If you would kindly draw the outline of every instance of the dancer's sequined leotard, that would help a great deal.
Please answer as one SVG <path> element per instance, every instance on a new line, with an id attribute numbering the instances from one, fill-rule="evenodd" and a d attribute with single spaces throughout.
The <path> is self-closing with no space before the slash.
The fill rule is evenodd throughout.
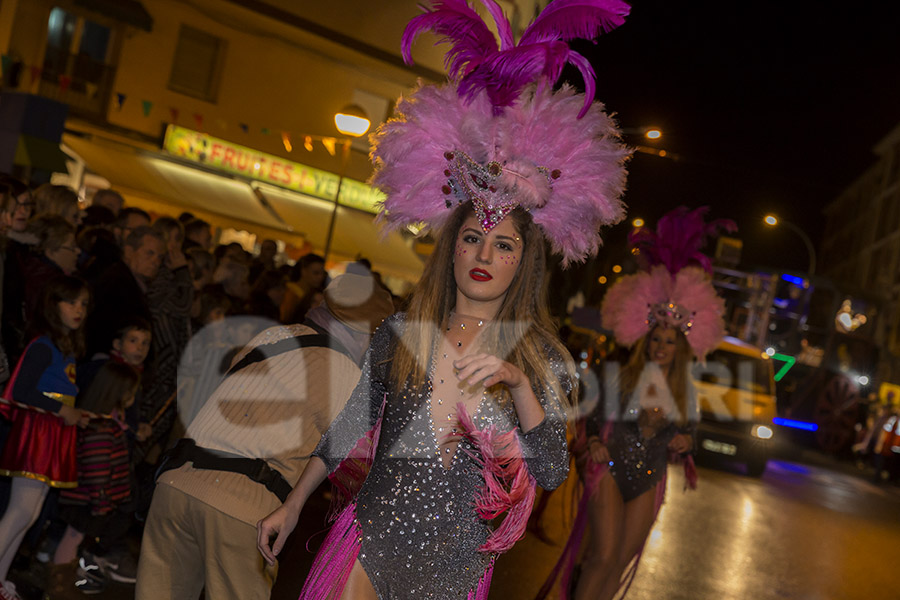
<path id="1" fill-rule="evenodd" d="M 387 396 L 376 457 L 369 474 L 356 499 L 355 507 L 361 540 L 360 559 L 380 599 L 467 599 L 494 558 L 478 551 L 492 531 L 490 523 L 478 517 L 474 510 L 475 493 L 484 483 L 482 472 L 471 454 L 477 452 L 465 439 L 459 444 L 449 470 L 443 466 L 431 420 L 429 389 L 395 391 L 389 382 L 390 359 L 405 317 L 400 313 L 386 320 L 375 334 L 364 365 L 361 379 L 349 402 L 324 435 L 314 454 L 323 460 L 331 473 L 360 437 L 375 425 L 383 399 Z M 520 438 L 530 472 L 540 486 L 552 490 L 564 481 L 568 472 L 565 416 L 556 397 L 549 398 L 535 390 L 547 415 L 541 423 Z M 502 432 L 518 425 L 513 407 L 502 407 L 487 397 L 473 419 L 479 428 L 495 423 Z M 562 360 L 548 357 L 567 394 L 571 389 Z"/>
<path id="2" fill-rule="evenodd" d="M 696 426 L 696 398 L 694 387 L 689 383 L 688 409 L 692 417 L 681 427 L 670 421 L 651 437 L 646 438 L 642 435 L 638 422 L 640 408 L 638 403 L 629 402 L 622 415 L 614 420 L 606 444 L 611 459 L 609 472 L 613 477 L 625 502 L 632 500 L 655 486 L 666 473 L 668 454 L 668 444 L 676 434 L 683 433 L 694 437 Z M 599 436 L 602 432 L 607 413 L 610 408 L 601 401 L 595 410 L 587 417 L 586 432 L 588 436 Z M 619 399 L 615 397 L 616 409 L 619 408 Z"/>

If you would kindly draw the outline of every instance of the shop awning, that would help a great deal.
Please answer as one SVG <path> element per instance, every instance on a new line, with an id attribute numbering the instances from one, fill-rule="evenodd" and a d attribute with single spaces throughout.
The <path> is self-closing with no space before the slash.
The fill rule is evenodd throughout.
<path id="1" fill-rule="evenodd" d="M 300 246 L 306 241 L 319 253 L 323 252 L 333 205 L 329 202 L 266 184 L 254 183 L 179 163 L 169 157 L 98 137 L 85 138 L 65 133 L 63 142 L 82 159 L 89 170 L 105 178 L 131 202 L 135 198 L 137 203 L 170 213 L 185 210 L 213 215 L 226 226 L 250 231 L 262 237 L 277 237 Z M 375 269 L 388 275 L 414 281 L 421 275 L 422 261 L 415 253 L 410 243 L 396 232 L 382 240 L 371 214 L 340 206 L 329 259 L 350 261 L 360 255 L 369 259 Z"/>
<path id="2" fill-rule="evenodd" d="M 119 21 L 130 24 L 143 30 L 148 32 L 152 30 L 153 20 L 151 16 L 139 0 L 75 0 L 76 5 L 92 10 Z"/>
<path id="3" fill-rule="evenodd" d="M 50 141 L 25 134 L 21 134 L 18 140 L 13 161 L 15 165 L 27 166 L 51 172 L 66 172 L 66 155 L 59 149 L 59 144 Z"/>
<path id="4" fill-rule="evenodd" d="M 331 251 L 350 260 L 360 257 L 369 258 L 375 270 L 400 276 L 412 274 L 416 280 L 422 271 L 423 262 L 415 252 L 411 243 L 396 232 L 383 237 L 374 222 L 374 215 L 354 209 L 340 206 L 337 213 L 331 247 Z M 319 252 L 324 250 L 329 226 L 335 204 L 269 185 L 259 184 L 257 188 L 268 201 L 274 210 L 293 226 L 296 231 L 302 232 L 305 238 Z"/>

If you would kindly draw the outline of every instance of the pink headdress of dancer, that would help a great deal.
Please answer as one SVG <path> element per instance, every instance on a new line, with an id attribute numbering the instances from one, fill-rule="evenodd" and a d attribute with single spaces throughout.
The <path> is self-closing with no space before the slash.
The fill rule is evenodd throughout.
<path id="1" fill-rule="evenodd" d="M 493 33 L 466 0 L 434 0 L 432 8 L 408 23 L 402 42 L 404 60 L 412 62 L 410 47 L 421 31 L 432 30 L 451 46 L 444 60 L 452 81 L 447 84 L 422 86 L 398 102 L 395 116 L 372 135 L 373 184 L 386 193 L 381 219 L 391 228 L 422 223 L 431 228 L 439 227 L 459 204 L 471 201 L 484 231 L 488 232 L 517 206 L 529 211 L 565 265 L 595 255 L 601 243 L 599 227 L 619 222 L 624 216 L 623 195 L 629 151 L 621 142 L 615 123 L 594 100 L 595 75 L 587 59 L 569 49 L 566 39 L 593 38 L 622 24 L 630 6 L 619 0 L 554 0 L 524 32 L 516 45 L 510 24 L 495 0 L 480 0 L 496 23 L 500 47 Z M 567 63 L 573 64 L 584 76 L 586 93 L 583 97 L 566 84 L 556 92 L 552 88 Z"/>
<path id="2" fill-rule="evenodd" d="M 601 315 L 604 326 L 612 330 L 617 342 L 630 346 L 658 325 L 676 328 L 684 333 L 695 355 L 701 359 L 719 343 L 724 335 L 724 302 L 717 294 L 710 281 L 712 269 L 709 259 L 700 252 L 708 237 L 717 235 L 720 230 L 735 231 L 736 225 L 730 220 L 719 220 L 706 224 L 703 219 L 709 207 L 702 207 L 690 212 L 686 207 L 679 207 L 660 219 L 655 233 L 642 228 L 629 235 L 630 244 L 638 249 L 647 262 L 649 271 L 623 277 L 608 290 L 601 308 Z"/>

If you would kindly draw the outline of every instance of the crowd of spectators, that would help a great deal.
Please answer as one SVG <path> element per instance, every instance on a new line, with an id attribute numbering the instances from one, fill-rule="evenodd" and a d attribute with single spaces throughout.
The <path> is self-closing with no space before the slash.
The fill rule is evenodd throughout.
<path id="1" fill-rule="evenodd" d="M 80 421 L 79 443 L 97 444 L 101 437 L 109 453 L 109 472 L 125 473 L 130 483 L 109 498 L 95 479 L 61 495 L 54 488 L 22 545 L 38 558 L 61 563 L 75 560 L 80 545 L 81 568 L 99 565 L 119 581 L 134 582 L 134 562 L 124 543 L 124 535 L 147 508 L 153 487 L 154 460 L 188 425 L 178 414 L 190 414 L 215 387 L 235 354 L 261 330 L 276 323 L 303 323 L 304 315 L 322 302 L 326 276 L 324 258 L 310 253 L 292 265 L 279 265 L 278 242 L 263 240 L 256 257 L 237 243 L 214 245 L 211 224 L 190 214 L 154 217 L 138 207 L 127 206 L 121 195 L 111 190 L 97 191 L 87 209 L 81 209 L 77 193 L 64 186 L 45 184 L 33 190 L 17 179 L 0 175 L 0 383 L 6 386 L 34 338 L 33 322 L 55 280 L 78 281 L 89 291 L 86 318 L 76 328 L 85 350 L 75 357 L 78 389 L 75 407 L 91 406 L 93 411 L 121 417 L 121 428 Z M 17 598 L 15 591 L 4 582 L 9 565 L 0 563 L 0 598 Z M 112 385 L 129 391 L 125 398 L 104 393 Z M 104 505 L 97 505 L 98 484 Z M 133 381 L 122 364 L 134 371 Z"/>

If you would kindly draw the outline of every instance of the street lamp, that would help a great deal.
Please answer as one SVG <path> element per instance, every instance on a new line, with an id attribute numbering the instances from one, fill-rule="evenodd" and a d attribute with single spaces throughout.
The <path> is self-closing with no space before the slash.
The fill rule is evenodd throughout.
<path id="1" fill-rule="evenodd" d="M 782 219 L 778 219 L 775 215 L 769 214 L 764 217 L 764 223 L 769 226 L 773 227 L 781 224 L 797 234 L 803 241 L 806 246 L 809 256 L 809 265 L 808 274 L 810 278 L 814 275 L 816 266 L 816 256 L 813 244 L 809 237 L 802 229 L 790 222 Z"/>
<path id="2" fill-rule="evenodd" d="M 323 258 L 327 261 L 330 251 L 339 204 L 340 193 L 349 161 L 352 139 L 364 135 L 368 130 L 371 124 L 364 110 L 357 105 L 353 104 L 345 107 L 334 116 L 335 126 L 340 133 L 348 137 L 343 140 L 341 165 L 337 189 L 334 201 L 334 205 L 327 234 Z"/>

